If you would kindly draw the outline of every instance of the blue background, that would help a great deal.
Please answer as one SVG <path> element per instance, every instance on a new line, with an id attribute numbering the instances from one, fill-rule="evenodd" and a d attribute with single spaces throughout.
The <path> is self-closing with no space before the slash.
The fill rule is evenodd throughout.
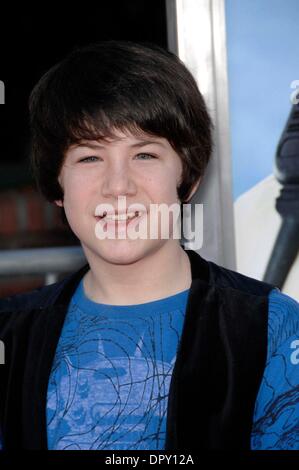
<path id="1" fill-rule="evenodd" d="M 272 172 L 276 147 L 291 108 L 290 96 L 293 90 L 290 85 L 293 80 L 299 80 L 299 0 L 226 0 L 226 16 L 230 114 L 232 160 L 233 174 L 233 193 L 235 198 L 249 189 Z"/>

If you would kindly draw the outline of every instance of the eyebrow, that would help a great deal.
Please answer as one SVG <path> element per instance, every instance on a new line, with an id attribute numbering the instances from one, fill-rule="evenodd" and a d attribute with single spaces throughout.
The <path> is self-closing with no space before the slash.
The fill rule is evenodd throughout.
<path id="1" fill-rule="evenodd" d="M 150 140 L 141 140 L 129 146 L 134 148 L 137 147 L 141 147 L 150 144 L 155 144 L 165 147 L 164 143 L 158 141 Z M 84 142 L 80 142 L 82 143 L 74 144 L 73 148 L 82 147 L 87 147 L 93 149 L 105 148 L 105 146 L 98 143 Z"/>

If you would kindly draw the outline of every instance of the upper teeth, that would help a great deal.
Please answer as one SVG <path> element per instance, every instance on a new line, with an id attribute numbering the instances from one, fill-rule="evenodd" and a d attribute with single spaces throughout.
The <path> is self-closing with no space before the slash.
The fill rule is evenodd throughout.
<path id="1" fill-rule="evenodd" d="M 124 220 L 126 220 L 134 217 L 139 214 L 137 213 L 139 212 L 132 212 L 125 214 L 121 214 L 117 215 L 111 214 L 105 216 L 105 214 L 102 216 L 106 218 L 106 219 L 119 221 Z"/>

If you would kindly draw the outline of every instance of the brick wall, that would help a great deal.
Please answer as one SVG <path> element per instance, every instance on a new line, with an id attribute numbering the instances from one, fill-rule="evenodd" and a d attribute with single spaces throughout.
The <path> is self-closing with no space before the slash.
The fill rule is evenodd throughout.
<path id="1" fill-rule="evenodd" d="M 73 245 L 78 244 L 78 241 L 65 224 L 63 224 L 61 216 L 61 209 L 54 204 L 49 203 L 31 187 L 25 187 L 20 189 L 0 192 L 0 250 L 4 250 L 39 247 L 62 246 Z M 28 277 L 20 276 L 8 279 L 3 277 L 0 272 L 0 297 L 33 289 L 43 284 L 44 278 L 40 276 L 32 277 Z"/>

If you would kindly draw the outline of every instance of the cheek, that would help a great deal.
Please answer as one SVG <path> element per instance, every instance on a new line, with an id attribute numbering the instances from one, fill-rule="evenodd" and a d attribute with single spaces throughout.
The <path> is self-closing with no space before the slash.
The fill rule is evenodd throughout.
<path id="1" fill-rule="evenodd" d="M 176 181 L 175 179 L 170 179 L 168 174 L 168 177 L 166 177 L 159 181 L 159 183 L 155 185 L 155 189 L 152 193 L 157 196 L 154 198 L 157 199 L 158 198 L 161 202 L 170 203 L 176 202 L 178 198 L 177 192 Z"/>
<path id="2" fill-rule="evenodd" d="M 90 202 L 90 198 L 88 185 L 81 182 L 81 184 L 76 184 L 77 182 L 73 180 L 69 179 L 66 183 L 64 193 L 64 208 L 66 216 L 72 229 L 76 232 L 76 227 L 81 223 L 82 225 L 85 216 L 89 214 L 89 209 L 88 205 Z"/>
<path id="3" fill-rule="evenodd" d="M 69 173 L 64 179 L 64 193 L 65 203 L 72 204 L 73 201 L 76 205 L 77 204 L 84 201 L 87 196 L 88 192 L 88 188 L 90 188 L 90 185 L 86 178 L 81 175 L 77 173 Z"/>
<path id="4" fill-rule="evenodd" d="M 179 183 L 180 179 L 181 172 L 180 168 L 174 166 L 164 169 L 166 170 L 147 179 L 146 183 L 147 187 L 150 191 L 155 200 L 158 200 L 167 203 L 172 203 L 178 200 L 177 187 Z"/>

